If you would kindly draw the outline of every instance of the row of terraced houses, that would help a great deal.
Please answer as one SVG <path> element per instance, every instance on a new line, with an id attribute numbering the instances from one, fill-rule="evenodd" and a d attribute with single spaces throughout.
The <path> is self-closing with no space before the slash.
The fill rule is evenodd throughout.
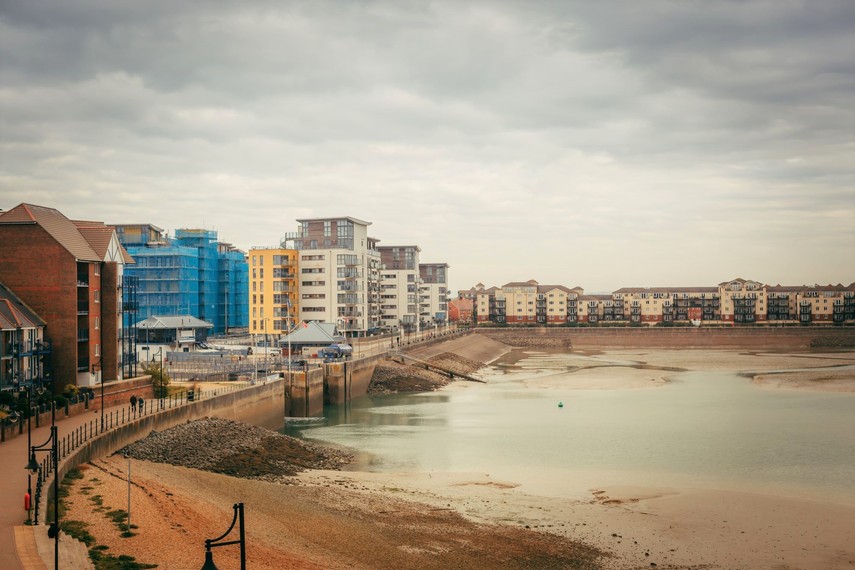
<path id="1" fill-rule="evenodd" d="M 756 281 L 737 278 L 711 287 L 626 287 L 604 295 L 587 295 L 581 287 L 570 288 L 560 285 L 541 285 L 535 280 L 508 283 L 500 287 L 485 288 L 483 284 L 458 292 L 459 299 L 471 300 L 476 324 L 557 325 L 620 323 L 639 325 L 676 324 L 838 324 L 855 323 L 855 283 L 844 285 L 785 286 L 764 284 Z"/>

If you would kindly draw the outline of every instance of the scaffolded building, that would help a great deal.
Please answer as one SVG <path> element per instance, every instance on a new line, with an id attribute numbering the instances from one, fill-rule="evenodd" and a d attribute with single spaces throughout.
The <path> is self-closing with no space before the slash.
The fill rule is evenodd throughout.
<path id="1" fill-rule="evenodd" d="M 224 333 L 231 329 L 247 328 L 248 324 L 248 267 L 243 253 L 229 244 L 217 242 L 217 231 L 197 229 L 181 229 L 176 231 L 174 238 L 169 238 L 163 230 L 150 224 L 115 226 L 119 239 L 137 263 L 127 274 L 137 280 L 136 300 L 138 305 L 137 321 L 153 317 L 190 315 L 214 324 L 214 333 Z"/>

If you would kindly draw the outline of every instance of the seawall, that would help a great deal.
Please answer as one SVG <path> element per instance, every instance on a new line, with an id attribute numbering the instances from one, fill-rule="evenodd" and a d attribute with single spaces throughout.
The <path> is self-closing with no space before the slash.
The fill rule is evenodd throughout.
<path id="1" fill-rule="evenodd" d="M 514 347 L 533 348 L 611 349 L 622 348 L 720 348 L 762 350 L 808 350 L 814 348 L 855 348 L 855 327 L 772 327 L 672 328 L 597 327 L 583 328 L 568 327 L 564 328 L 529 327 L 523 328 L 498 327 L 494 328 L 479 327 L 476 333 Z"/>

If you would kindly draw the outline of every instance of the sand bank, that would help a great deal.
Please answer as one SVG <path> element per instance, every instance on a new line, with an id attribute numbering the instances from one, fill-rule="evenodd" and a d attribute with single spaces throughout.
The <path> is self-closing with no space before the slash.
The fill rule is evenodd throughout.
<path id="1" fill-rule="evenodd" d="M 718 371 L 738 373 L 752 379 L 759 386 L 774 388 L 791 388 L 845 392 L 855 392 L 855 367 L 855 352 L 786 353 L 750 352 L 726 350 L 629 349 L 625 350 L 553 352 L 529 351 L 516 351 L 505 356 L 495 363 L 497 369 L 532 374 L 520 376 L 527 386 L 543 388 L 582 389 L 630 389 L 662 386 L 682 371 Z"/>
<path id="2" fill-rule="evenodd" d="M 558 535 L 584 542 L 611 553 L 613 557 L 602 560 L 603 567 L 618 569 L 649 567 L 651 562 L 662 568 L 852 568 L 855 563 L 855 546 L 851 542 L 852 522 L 855 518 L 855 505 L 824 500 L 722 490 L 648 487 L 598 487 L 567 492 L 572 496 L 555 497 L 525 493 L 524 486 L 512 481 L 496 481 L 483 474 L 390 474 L 313 472 L 300 475 L 301 479 L 317 485 L 332 484 L 347 486 L 356 485 L 435 506 L 451 506 L 471 520 L 497 522 Z"/>

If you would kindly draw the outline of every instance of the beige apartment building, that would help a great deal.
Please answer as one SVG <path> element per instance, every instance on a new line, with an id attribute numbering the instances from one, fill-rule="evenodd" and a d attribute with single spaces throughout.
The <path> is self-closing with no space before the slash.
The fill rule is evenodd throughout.
<path id="1" fill-rule="evenodd" d="M 279 248 L 253 247 L 246 257 L 249 267 L 249 334 L 260 336 L 269 335 L 278 337 L 289 332 L 299 317 L 300 311 L 298 268 L 298 250 Z"/>
<path id="2" fill-rule="evenodd" d="M 299 231 L 285 235 L 282 244 L 292 244 L 292 249 L 299 251 L 298 269 L 299 274 L 300 308 L 300 320 L 334 323 L 338 330 L 359 336 L 380 325 L 380 255 L 377 249 L 377 240 L 368 236 L 369 222 L 350 217 L 299 219 Z"/>
<path id="3" fill-rule="evenodd" d="M 561 286 L 541 286 L 535 281 L 509 283 L 501 287 L 486 288 L 481 284 L 472 289 L 458 292 L 460 298 L 472 298 L 475 304 L 478 323 L 519 324 L 606 323 L 644 325 L 656 325 L 661 323 L 724 324 L 842 324 L 855 321 L 855 285 L 799 286 L 768 285 L 755 281 L 738 278 L 709 287 L 656 287 L 652 288 L 630 287 L 618 289 L 610 294 L 586 295 L 581 287 L 571 289 Z"/>
<path id="4" fill-rule="evenodd" d="M 535 279 L 524 282 L 510 282 L 499 288 L 493 287 L 486 289 L 480 284 L 474 290 L 459 292 L 459 298 L 473 298 L 478 323 L 491 322 L 513 324 L 564 324 L 570 322 L 577 322 L 581 305 L 582 289 L 578 287 L 572 289 L 559 285 L 540 285 Z"/>
<path id="5" fill-rule="evenodd" d="M 448 275 L 449 265 L 445 263 L 419 263 L 419 270 L 418 290 L 419 296 L 419 317 L 426 328 L 444 326 L 448 320 Z"/>

